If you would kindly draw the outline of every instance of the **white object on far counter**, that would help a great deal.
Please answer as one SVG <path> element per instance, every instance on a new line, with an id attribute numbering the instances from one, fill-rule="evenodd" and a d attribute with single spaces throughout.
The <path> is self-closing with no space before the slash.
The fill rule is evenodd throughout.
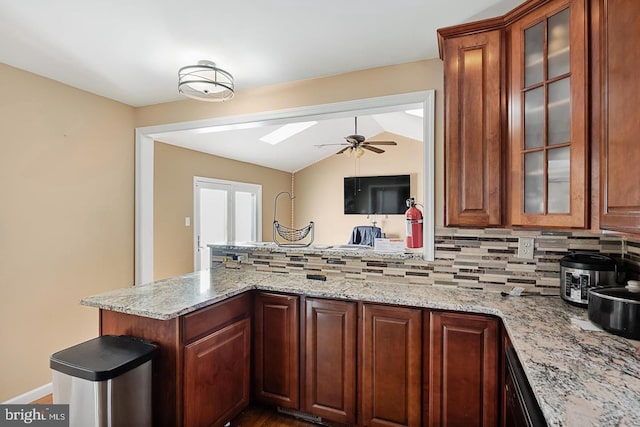
<path id="1" fill-rule="evenodd" d="M 402 239 L 378 238 L 375 238 L 374 243 L 374 250 L 383 252 L 392 253 L 403 253 L 405 250 L 405 241 Z"/>

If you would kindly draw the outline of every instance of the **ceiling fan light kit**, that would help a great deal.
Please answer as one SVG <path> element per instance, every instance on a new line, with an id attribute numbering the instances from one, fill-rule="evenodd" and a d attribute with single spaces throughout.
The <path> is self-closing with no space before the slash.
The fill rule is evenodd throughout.
<path id="1" fill-rule="evenodd" d="M 179 92 L 188 97 L 193 99 L 212 102 L 217 102 L 226 101 L 234 97 L 234 81 L 233 77 L 229 72 L 217 67 L 215 63 L 207 60 L 200 60 L 197 65 L 190 65 L 180 68 L 178 75 L 179 78 L 178 87 Z"/>
<path id="2" fill-rule="evenodd" d="M 353 148 L 349 149 L 353 152 L 355 152 L 355 157 L 358 158 L 362 157 L 362 154 L 363 156 L 365 152 L 363 148 L 363 147 L 360 146 L 356 148 L 351 147 Z"/>

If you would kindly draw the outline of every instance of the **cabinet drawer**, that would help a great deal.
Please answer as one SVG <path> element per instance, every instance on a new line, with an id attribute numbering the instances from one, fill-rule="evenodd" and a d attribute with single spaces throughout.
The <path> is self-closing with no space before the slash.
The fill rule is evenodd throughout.
<path id="1" fill-rule="evenodd" d="M 238 319 L 249 316 L 251 308 L 251 294 L 247 292 L 231 298 L 227 300 L 199 310 L 184 316 L 182 322 L 183 342 L 188 342 L 194 339 L 216 330 Z"/>

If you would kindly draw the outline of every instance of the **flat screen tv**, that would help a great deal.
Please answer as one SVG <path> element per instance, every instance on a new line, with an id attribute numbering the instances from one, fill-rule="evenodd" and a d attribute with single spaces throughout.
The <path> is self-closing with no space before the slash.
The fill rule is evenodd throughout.
<path id="1" fill-rule="evenodd" d="M 391 175 L 387 176 L 376 176 L 344 177 L 344 214 L 403 214 L 407 211 L 406 201 L 410 196 L 410 175 Z"/>

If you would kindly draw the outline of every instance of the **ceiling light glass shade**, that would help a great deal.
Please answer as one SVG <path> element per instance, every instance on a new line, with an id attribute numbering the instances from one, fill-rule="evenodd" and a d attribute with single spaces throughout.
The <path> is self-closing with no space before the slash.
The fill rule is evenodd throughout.
<path id="1" fill-rule="evenodd" d="M 179 92 L 188 97 L 199 100 L 214 102 L 225 101 L 231 99 L 234 95 L 234 83 L 233 76 L 228 72 L 217 67 L 216 64 L 210 61 L 199 61 L 197 65 L 193 65 L 182 67 L 179 71 L 179 82 L 178 86 Z"/>

